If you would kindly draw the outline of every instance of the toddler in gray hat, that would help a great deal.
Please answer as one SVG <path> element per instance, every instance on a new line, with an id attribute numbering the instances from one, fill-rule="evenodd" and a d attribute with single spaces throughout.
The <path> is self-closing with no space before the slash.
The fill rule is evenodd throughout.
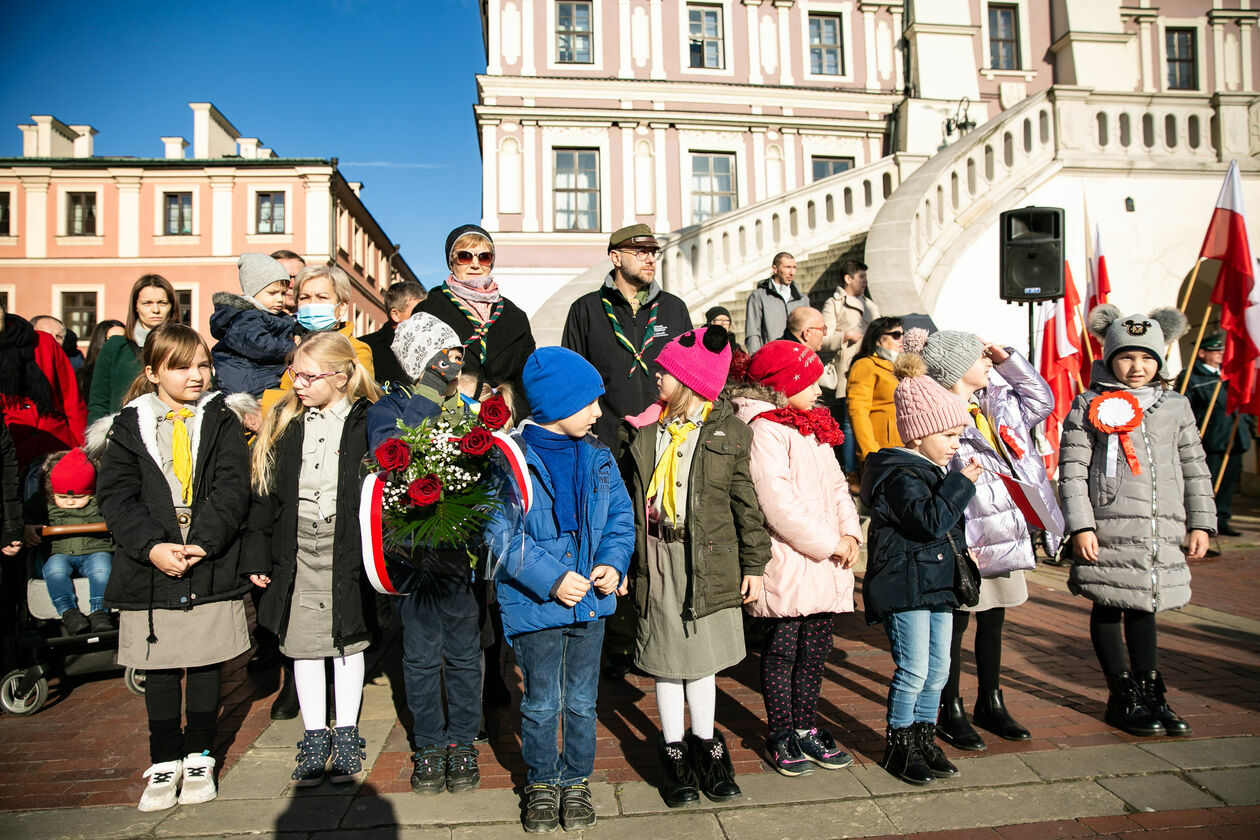
<path id="1" fill-rule="evenodd" d="M 217 291 L 212 297 L 214 309 L 210 319 L 210 333 L 217 341 L 211 352 L 220 389 L 227 394 L 246 393 L 258 398 L 266 389 L 278 387 L 290 354 L 296 349 L 293 338 L 295 322 L 285 311 L 284 298 L 289 282 L 288 272 L 278 261 L 264 254 L 247 252 L 238 259 L 238 275 L 243 295 Z"/>

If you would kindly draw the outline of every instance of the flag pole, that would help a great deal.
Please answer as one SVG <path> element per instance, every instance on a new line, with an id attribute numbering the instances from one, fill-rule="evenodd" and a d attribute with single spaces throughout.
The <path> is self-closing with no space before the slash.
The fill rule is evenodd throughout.
<path id="1" fill-rule="evenodd" d="M 1216 401 L 1221 389 L 1222 380 L 1218 378 L 1210 401 L 1209 402 L 1199 431 L 1201 439 L 1205 435 Z M 1189 369 L 1187 369 L 1187 381 L 1189 377 Z"/>
<path id="2" fill-rule="evenodd" d="M 1209 303 L 1206 309 L 1204 317 L 1196 336 L 1195 342 L 1189 358 L 1195 359 L 1200 346 L 1210 317 L 1213 304 Z M 1179 390 L 1180 394 L 1184 395 L 1188 386 L 1189 378 L 1188 373 L 1183 379 L 1182 385 Z M 1172 349 L 1170 344 L 1169 351 Z"/>
<path id="3" fill-rule="evenodd" d="M 1230 444 L 1223 457 L 1220 469 L 1214 483 L 1213 488 L 1214 495 L 1218 491 L 1222 482 L 1224 474 L 1229 462 L 1230 451 L 1238 429 L 1242 414 L 1242 411 L 1236 412 L 1234 423 L 1228 440 Z"/>
<path id="4" fill-rule="evenodd" d="M 1192 290 L 1195 284 L 1198 272 L 1203 259 L 1202 257 L 1197 257 L 1183 297 L 1179 306 L 1179 310 L 1184 314 L 1188 305 Z"/>
<path id="5" fill-rule="evenodd" d="M 1082 307 L 1079 305 L 1074 308 L 1074 312 L 1080 332 L 1080 336 L 1088 363 L 1091 367 L 1093 362 L 1092 345 L 1082 312 Z"/>

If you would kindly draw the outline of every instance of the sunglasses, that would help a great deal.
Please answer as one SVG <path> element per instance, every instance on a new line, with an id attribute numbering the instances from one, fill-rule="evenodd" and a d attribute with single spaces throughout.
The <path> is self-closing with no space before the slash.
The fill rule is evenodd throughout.
<path id="1" fill-rule="evenodd" d="M 898 340 L 902 339 L 905 331 L 898 329 L 883 333 L 884 336 L 888 336 Z"/>
<path id="2" fill-rule="evenodd" d="M 296 385 L 303 387 L 310 387 L 313 383 L 329 377 L 336 376 L 341 371 L 328 372 L 317 374 L 311 374 L 303 372 L 297 372 L 290 365 L 286 370 Z"/>
<path id="3" fill-rule="evenodd" d="M 469 265 L 473 262 L 474 258 L 482 265 L 489 266 L 493 264 L 495 256 L 492 251 L 474 252 L 466 250 L 459 250 L 454 252 L 453 256 L 456 263 L 463 266 Z"/>

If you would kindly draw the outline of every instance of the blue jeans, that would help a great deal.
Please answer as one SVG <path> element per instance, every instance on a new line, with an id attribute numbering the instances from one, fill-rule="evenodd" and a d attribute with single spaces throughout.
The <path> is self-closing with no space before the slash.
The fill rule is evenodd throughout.
<path id="1" fill-rule="evenodd" d="M 831 404 L 831 412 L 841 429 L 844 439 L 840 447 L 840 465 L 848 478 L 857 470 L 856 442 L 847 408 L 847 398 L 841 397 Z"/>
<path id="2" fill-rule="evenodd" d="M 580 624 L 525 633 L 514 638 L 511 643 L 524 678 L 524 693 L 521 705 L 522 727 L 522 756 L 528 767 L 527 782 L 567 785 L 585 781 L 593 771 L 596 741 L 596 705 L 604 621 L 597 620 Z M 563 752 L 557 750 L 557 729 L 563 722 Z"/>
<path id="3" fill-rule="evenodd" d="M 479 732 L 482 704 L 482 683 L 479 608 L 470 581 L 466 576 L 426 573 L 417 574 L 415 586 L 409 594 L 395 598 L 393 602 L 402 624 L 403 646 L 403 675 L 408 705 L 414 720 L 413 732 L 415 748 L 471 743 Z M 443 683 L 445 684 L 446 710 L 443 710 Z"/>
<path id="4" fill-rule="evenodd" d="M 75 572 L 89 580 L 90 613 L 103 609 L 103 599 L 112 564 L 112 554 L 108 552 L 95 552 L 84 555 L 53 554 L 43 564 L 41 576 L 45 580 L 51 600 L 59 615 L 64 614 L 68 609 L 77 608 L 78 604 L 71 574 Z"/>
<path id="5" fill-rule="evenodd" d="M 905 728 L 914 723 L 936 722 L 941 692 L 948 679 L 953 616 L 951 611 L 912 610 L 888 615 L 883 621 L 896 668 L 889 689 L 887 719 L 891 729 Z"/>

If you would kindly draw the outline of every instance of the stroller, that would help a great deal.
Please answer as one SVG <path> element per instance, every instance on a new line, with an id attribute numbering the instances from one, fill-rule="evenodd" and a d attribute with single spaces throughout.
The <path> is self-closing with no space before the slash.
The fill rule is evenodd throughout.
<path id="1" fill-rule="evenodd" d="M 45 582 L 34 575 L 34 550 L 25 553 L 27 567 L 26 609 L 17 641 L 20 656 L 33 664 L 7 673 L 0 684 L 0 708 L 15 716 L 31 715 L 40 710 L 49 698 L 49 677 L 65 678 L 112 671 L 120 668 L 115 662 L 119 631 L 93 632 L 70 636 L 64 635 Z M 85 525 L 45 526 L 42 534 L 47 537 L 89 533 L 104 533 L 108 530 L 104 522 Z M 144 671 L 127 667 L 124 671 L 124 683 L 135 694 L 144 694 Z M 88 613 L 89 583 L 85 577 L 74 578 L 75 593 L 81 609 Z"/>

